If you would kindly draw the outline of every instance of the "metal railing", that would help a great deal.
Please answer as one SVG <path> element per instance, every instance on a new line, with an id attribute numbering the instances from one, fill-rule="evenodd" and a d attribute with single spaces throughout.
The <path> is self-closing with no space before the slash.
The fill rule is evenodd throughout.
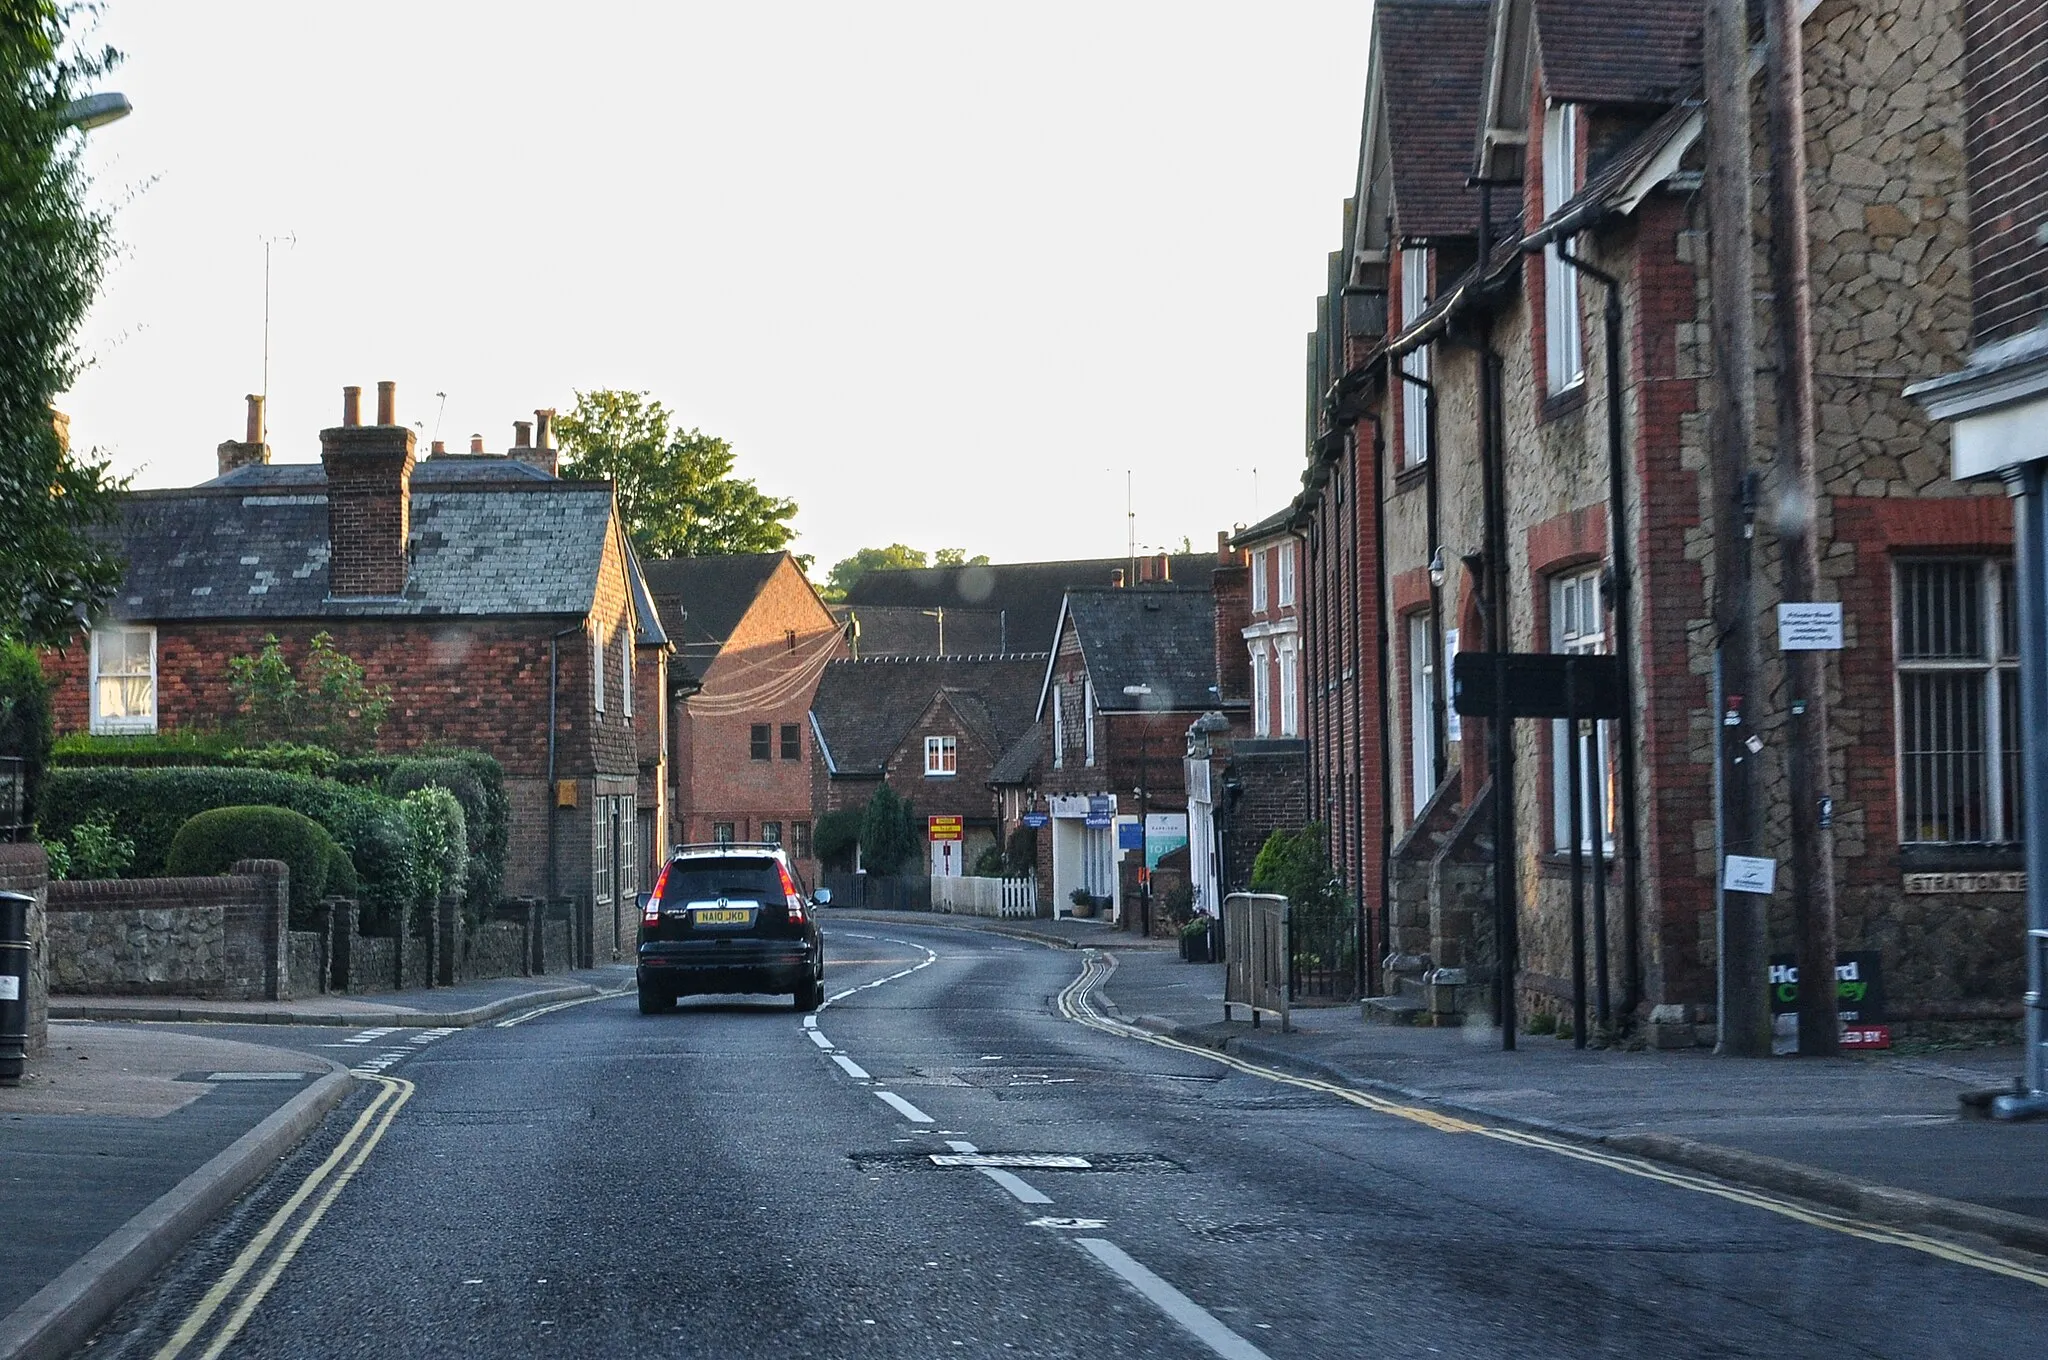
<path id="1" fill-rule="evenodd" d="M 1226 1021 L 1232 1019 L 1234 1005 L 1250 1008 L 1255 1027 L 1266 1013 L 1277 1016 L 1283 1031 L 1290 1029 L 1290 909 L 1286 898 L 1275 894 L 1233 893 L 1225 898 L 1223 915 L 1225 971 L 1224 1009 Z"/>

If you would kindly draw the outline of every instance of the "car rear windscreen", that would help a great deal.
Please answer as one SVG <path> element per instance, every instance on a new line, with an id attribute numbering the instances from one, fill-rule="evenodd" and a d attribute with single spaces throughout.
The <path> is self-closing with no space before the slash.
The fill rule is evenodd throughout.
<path id="1" fill-rule="evenodd" d="M 768 903 L 781 901 L 783 896 L 778 862 L 771 858 L 735 858 L 701 862 L 679 861 L 671 866 L 663 896 L 664 903 L 672 906 L 720 899 Z"/>

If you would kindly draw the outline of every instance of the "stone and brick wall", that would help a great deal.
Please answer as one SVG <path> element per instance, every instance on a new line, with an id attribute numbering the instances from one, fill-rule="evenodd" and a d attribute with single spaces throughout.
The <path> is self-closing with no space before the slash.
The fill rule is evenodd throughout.
<path id="1" fill-rule="evenodd" d="M 46 910 L 47 860 L 42 846 L 32 842 L 0 843 L 0 890 L 23 893 L 34 899 L 28 911 L 28 937 L 31 943 L 30 972 L 26 980 L 27 1024 L 26 1056 L 40 1056 L 47 1043 L 49 981 L 49 951 Z"/>
<path id="2" fill-rule="evenodd" d="M 288 936 L 287 870 L 280 861 L 241 861 L 228 876 L 56 882 L 49 886 L 48 934 L 51 990 L 56 993 L 191 996 L 225 1000 L 290 999 L 293 994 Z"/>
<path id="3" fill-rule="evenodd" d="M 1966 139 L 1972 196 L 1970 246 L 1974 291 L 1973 341 L 1982 345 L 2011 337 L 2048 321 L 2048 253 L 2035 235 L 2048 220 L 2048 11 L 2036 0 L 1968 0 L 1964 7 L 1966 47 L 1964 66 L 1970 108 Z"/>

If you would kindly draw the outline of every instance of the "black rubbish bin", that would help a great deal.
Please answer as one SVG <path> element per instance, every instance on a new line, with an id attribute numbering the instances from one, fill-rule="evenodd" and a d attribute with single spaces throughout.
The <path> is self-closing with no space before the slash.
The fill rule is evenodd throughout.
<path id="1" fill-rule="evenodd" d="M 24 894 L 0 891 L 0 1086 L 17 1086 L 23 1076 L 27 1040 L 28 986 L 31 957 L 27 915 L 34 899 Z"/>

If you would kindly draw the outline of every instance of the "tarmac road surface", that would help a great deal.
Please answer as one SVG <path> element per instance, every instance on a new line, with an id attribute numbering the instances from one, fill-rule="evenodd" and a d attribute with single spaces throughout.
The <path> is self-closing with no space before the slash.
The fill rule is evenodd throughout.
<path id="1" fill-rule="evenodd" d="M 393 1047 L 389 1063 L 362 1062 L 363 1088 L 272 1176 L 124 1308 L 90 1348 L 94 1357 L 583 1356 L 1120 1356 L 1173 1357 L 2004 1356 L 2031 1351 L 2048 1319 L 2048 1263 L 1991 1248 L 1893 1231 L 1577 1145 L 1472 1123 L 1178 1047 L 1120 1023 L 1109 960 L 990 935 L 909 926 L 828 921 L 828 1006 L 809 1024 L 782 998 L 695 998 L 671 1015 L 640 1017 L 631 996 L 604 997 Z"/>

